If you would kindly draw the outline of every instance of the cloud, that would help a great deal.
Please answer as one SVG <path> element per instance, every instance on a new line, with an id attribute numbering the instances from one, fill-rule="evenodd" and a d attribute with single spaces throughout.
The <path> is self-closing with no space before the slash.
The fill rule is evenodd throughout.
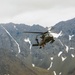
<path id="1" fill-rule="evenodd" d="M 54 25 L 58 22 L 60 21 L 64 21 L 75 17 L 75 12 L 74 8 L 68 8 L 62 9 L 64 8 L 60 9 L 62 8 L 54 8 L 54 9 L 40 10 L 28 12 L 25 12 L 16 16 L 12 18 L 12 21 L 16 23 L 23 23 L 32 25 L 33 24 L 39 24 L 45 26 L 50 26 Z"/>
<path id="2" fill-rule="evenodd" d="M 8 16 L 6 15 L 11 16 L 13 16 L 17 14 L 18 14 L 29 11 L 37 10 L 44 9 L 42 10 L 46 9 L 50 9 L 58 6 L 59 7 L 65 7 L 63 8 L 70 7 L 75 7 L 75 1 L 73 0 L 0 0 L 0 12 L 3 12 L 0 14 L 4 13 L 2 14 Z M 5 12 L 6 12 L 6 13 L 5 14 Z"/>
<path id="3" fill-rule="evenodd" d="M 53 25 L 58 22 L 60 21 L 69 19 L 75 17 L 75 0 L 0 0 L 0 22 L 8 22 L 23 23 L 29 24 L 33 24 L 37 23 L 35 24 L 40 24 L 45 26 L 48 25 L 46 26 L 51 25 Z"/>

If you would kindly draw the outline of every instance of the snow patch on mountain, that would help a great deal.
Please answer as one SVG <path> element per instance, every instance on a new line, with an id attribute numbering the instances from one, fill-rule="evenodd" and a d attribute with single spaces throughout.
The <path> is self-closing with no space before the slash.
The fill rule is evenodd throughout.
<path id="1" fill-rule="evenodd" d="M 71 55 L 74 59 L 75 55 L 74 54 L 71 54 Z"/>
<path id="2" fill-rule="evenodd" d="M 29 38 L 25 38 L 24 41 L 29 43 L 30 45 L 30 53 L 31 55 L 31 50 L 32 46 L 31 42 Z"/>
<path id="3" fill-rule="evenodd" d="M 59 38 L 59 42 L 60 42 L 63 47 L 64 45 Z"/>
<path id="4" fill-rule="evenodd" d="M 54 72 L 53 70 L 53 74 L 56 75 L 57 75 L 55 70 Z"/>
<path id="5" fill-rule="evenodd" d="M 61 72 L 58 74 L 61 75 L 63 73 Z"/>
<path id="6" fill-rule="evenodd" d="M 14 28 L 17 30 L 18 30 L 16 26 L 14 24 Z"/>
<path id="7" fill-rule="evenodd" d="M 51 57 L 49 58 L 52 60 L 55 58 Z"/>
<path id="8" fill-rule="evenodd" d="M 70 49 L 74 49 L 74 47 L 70 47 Z"/>
<path id="9" fill-rule="evenodd" d="M 35 64 L 32 64 L 32 67 L 35 67 Z"/>
<path id="10" fill-rule="evenodd" d="M 50 70 L 51 66 L 52 68 L 53 62 L 51 62 L 49 68 L 46 70 Z"/>
<path id="11" fill-rule="evenodd" d="M 64 60 L 68 57 L 65 57 L 61 56 L 62 61 L 66 61 Z"/>
<path id="12" fill-rule="evenodd" d="M 69 47 L 66 45 L 65 44 L 66 49 L 65 49 L 68 54 Z"/>
<path id="13" fill-rule="evenodd" d="M 74 35 L 69 35 L 69 42 L 71 40 Z"/>
<path id="14" fill-rule="evenodd" d="M 58 54 L 58 57 L 60 57 L 60 55 L 64 52 L 60 51 Z"/>
<path id="15" fill-rule="evenodd" d="M 18 47 L 18 54 L 21 52 L 19 44 L 17 42 L 11 35 L 4 26 L 1 25 L 1 26 L 6 32 L 14 41 L 17 45 Z"/>

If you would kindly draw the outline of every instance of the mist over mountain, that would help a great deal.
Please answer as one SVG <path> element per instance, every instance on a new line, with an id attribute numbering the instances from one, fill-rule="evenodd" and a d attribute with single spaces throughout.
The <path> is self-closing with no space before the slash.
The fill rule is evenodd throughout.
<path id="1" fill-rule="evenodd" d="M 6 74 L 13 75 L 56 75 L 54 74 L 59 75 L 75 75 L 75 18 L 67 21 L 63 21 L 58 23 L 54 26 L 51 28 L 51 32 L 52 32 L 58 35 L 60 33 L 62 34 L 57 37 L 58 38 L 54 37 L 55 41 L 53 44 L 48 43 L 44 48 L 40 49 L 38 48 L 40 47 L 33 47 L 30 45 L 36 43 L 35 39 L 37 34 L 33 34 L 23 33 L 25 31 L 33 31 L 33 32 L 37 31 L 41 32 L 40 31 L 44 32 L 47 31 L 47 28 L 45 28 L 39 25 L 35 25 L 31 26 L 23 24 L 16 24 L 12 23 L 0 24 L 0 54 L 1 60 L 0 65 L 3 65 L 1 66 L 0 67 L 0 74 L 2 75 Z M 16 63 L 16 68 L 15 66 Z M 38 72 L 39 70 L 39 74 Z M 45 70 L 45 74 L 44 72 Z M 13 66 L 15 67 L 12 67 Z"/>

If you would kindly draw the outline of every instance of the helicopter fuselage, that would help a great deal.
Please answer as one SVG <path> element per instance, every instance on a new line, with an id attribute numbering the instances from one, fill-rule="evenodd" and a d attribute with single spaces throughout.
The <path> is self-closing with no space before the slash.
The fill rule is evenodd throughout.
<path id="1" fill-rule="evenodd" d="M 47 36 L 43 38 L 42 39 L 39 43 L 35 44 L 32 45 L 35 46 L 40 46 L 40 48 L 45 46 L 47 42 L 48 44 L 48 42 L 53 43 L 55 41 L 53 37 L 54 36 Z"/>
<path id="2" fill-rule="evenodd" d="M 40 41 L 42 42 L 39 43 L 39 45 L 45 47 L 43 46 L 47 44 L 46 43 L 50 42 L 53 43 L 54 41 L 53 37 L 47 36 L 49 37 L 46 37 Z"/>
<path id="3" fill-rule="evenodd" d="M 33 33 L 38 34 L 40 35 L 36 35 L 35 41 L 36 39 L 36 44 L 32 44 L 32 46 L 40 46 L 40 48 L 44 47 L 46 44 L 47 43 L 49 42 L 52 43 L 55 41 L 53 36 L 51 35 L 49 31 L 45 31 L 47 32 L 23 32 L 26 33 Z M 41 37 L 41 39 L 39 42 L 38 37 L 39 36 L 41 35 L 40 39 Z"/>

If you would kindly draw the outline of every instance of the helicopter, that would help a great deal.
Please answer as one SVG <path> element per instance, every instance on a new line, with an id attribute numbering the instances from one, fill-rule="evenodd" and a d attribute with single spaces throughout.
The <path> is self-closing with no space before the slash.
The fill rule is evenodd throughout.
<path id="1" fill-rule="evenodd" d="M 32 46 L 40 46 L 40 49 L 46 45 L 46 43 L 51 42 L 49 43 L 53 43 L 55 41 L 53 36 L 52 33 L 51 35 L 49 31 L 43 32 L 33 32 L 25 31 L 22 33 L 30 33 L 37 34 L 35 40 L 36 40 L 36 44 L 32 44 Z M 39 42 L 38 38 L 40 35 L 41 40 Z"/>

